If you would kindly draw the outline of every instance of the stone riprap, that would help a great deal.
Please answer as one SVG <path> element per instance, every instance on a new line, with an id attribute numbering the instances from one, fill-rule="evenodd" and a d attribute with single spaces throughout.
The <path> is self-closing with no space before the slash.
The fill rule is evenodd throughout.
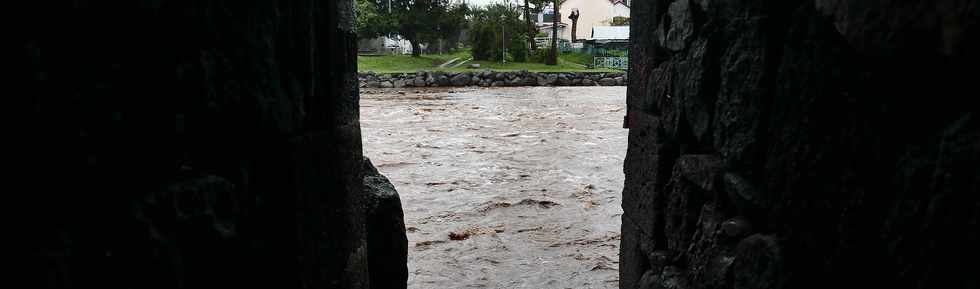
<path id="1" fill-rule="evenodd" d="M 461 72 L 421 71 L 414 73 L 379 73 L 369 72 L 359 73 L 359 83 L 361 88 L 392 88 L 415 87 L 459 87 L 472 86 L 487 87 L 518 86 L 625 86 L 627 82 L 627 74 L 622 72 L 551 72 L 503 71 L 481 70 L 483 71 Z"/>

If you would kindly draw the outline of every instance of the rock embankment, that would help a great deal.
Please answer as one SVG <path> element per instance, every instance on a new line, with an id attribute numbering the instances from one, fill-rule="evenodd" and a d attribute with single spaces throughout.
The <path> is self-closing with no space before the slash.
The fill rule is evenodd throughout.
<path id="1" fill-rule="evenodd" d="M 476 86 L 485 87 L 528 86 L 624 86 L 627 82 L 627 74 L 622 72 L 558 72 L 498 71 L 484 70 L 485 71 L 461 72 L 421 71 L 414 73 L 378 73 L 368 72 L 359 74 L 359 83 L 361 88 L 392 88 L 415 87 L 453 87 Z"/>

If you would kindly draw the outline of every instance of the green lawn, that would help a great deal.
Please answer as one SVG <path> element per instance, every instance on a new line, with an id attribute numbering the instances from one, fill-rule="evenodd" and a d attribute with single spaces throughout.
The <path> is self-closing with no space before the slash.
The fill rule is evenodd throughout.
<path id="1" fill-rule="evenodd" d="M 419 57 L 413 57 L 410 55 L 394 55 L 372 56 L 358 56 L 358 71 L 362 72 L 371 71 L 382 73 L 395 73 L 414 72 L 417 70 L 434 70 L 439 65 L 454 58 L 461 57 L 464 59 L 469 58 L 469 52 L 464 54 L 460 53 L 452 54 L 443 54 L 423 55 Z"/>
<path id="2" fill-rule="evenodd" d="M 439 65 L 454 58 L 459 58 L 463 60 L 470 58 L 469 50 L 448 54 L 428 54 L 417 57 L 405 55 L 358 56 L 358 72 L 372 71 L 378 73 L 411 73 L 419 70 L 438 71 L 468 71 L 489 69 L 497 71 L 514 71 L 525 70 L 537 72 L 610 72 L 618 70 L 606 69 L 589 69 L 583 65 L 575 62 L 584 62 L 582 55 L 564 54 L 559 60 L 559 65 L 551 66 L 540 63 L 509 62 L 505 63 L 485 61 L 471 61 L 462 66 L 455 68 L 438 68 Z M 470 69 L 465 67 L 474 62 L 482 66 L 478 69 Z"/>
<path id="3" fill-rule="evenodd" d="M 485 61 L 472 61 L 468 63 L 477 63 L 481 65 L 480 70 L 485 69 L 489 69 L 497 71 L 513 71 L 526 70 L 536 72 L 603 72 L 612 71 L 614 70 L 602 69 L 588 69 L 587 67 L 559 59 L 559 65 L 552 66 L 541 63 L 509 62 L 505 63 Z M 460 68 L 451 69 L 457 71 L 462 71 L 475 70 L 461 67 Z"/>
<path id="4" fill-rule="evenodd" d="M 564 53 L 559 56 L 561 60 L 569 62 L 576 63 L 583 65 L 591 65 L 593 61 L 593 57 L 591 54 L 583 53 Z"/>

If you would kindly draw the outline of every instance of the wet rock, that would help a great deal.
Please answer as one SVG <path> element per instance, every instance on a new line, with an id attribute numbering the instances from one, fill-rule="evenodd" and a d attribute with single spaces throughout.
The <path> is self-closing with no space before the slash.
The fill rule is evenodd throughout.
<path id="1" fill-rule="evenodd" d="M 493 87 L 501 87 L 506 85 L 507 84 L 503 81 L 499 81 L 499 80 L 497 81 L 493 81 L 490 86 Z"/>
<path id="2" fill-rule="evenodd" d="M 674 266 L 668 266 L 659 271 L 655 270 L 648 270 L 642 277 L 637 288 L 648 289 L 684 289 L 691 288 L 690 284 L 684 278 L 685 272 L 679 268 Z"/>
<path id="3" fill-rule="evenodd" d="M 541 76 L 537 76 L 536 79 L 536 84 L 539 86 L 546 86 L 549 84 L 546 82 L 546 78 Z"/>
<path id="4" fill-rule="evenodd" d="M 451 80 L 451 84 L 454 86 L 466 86 L 470 84 L 470 78 L 468 74 L 464 73 L 460 73 L 459 75 L 453 76 Z"/>
<path id="5" fill-rule="evenodd" d="M 740 238 L 746 236 L 752 232 L 752 227 L 751 223 L 747 218 L 739 216 L 728 220 L 722 223 L 722 232 L 726 235 L 733 238 Z"/>
<path id="6" fill-rule="evenodd" d="M 554 74 L 549 74 L 545 76 L 545 81 L 543 85 L 555 85 L 558 80 L 558 76 L 557 76 Z"/>
<path id="7" fill-rule="evenodd" d="M 690 0 L 681 0 L 670 3 L 668 10 L 668 14 L 670 17 L 670 29 L 667 33 L 664 40 L 664 46 L 672 50 L 677 51 L 685 48 L 688 40 L 692 35 L 694 31 L 690 9 Z"/>
<path id="8" fill-rule="evenodd" d="M 585 78 L 581 80 L 581 85 L 586 86 L 595 86 L 596 84 L 594 80 L 587 78 Z"/>
<path id="9" fill-rule="evenodd" d="M 665 250 L 658 250 L 653 252 L 648 255 L 648 259 L 652 268 L 664 268 L 669 265 L 673 265 L 674 261 L 677 257 L 677 253 L 673 251 Z"/>
<path id="10" fill-rule="evenodd" d="M 734 256 L 723 254 L 717 254 L 705 266 L 698 283 L 703 284 L 704 288 L 734 288 L 733 265 L 735 260 Z"/>
<path id="11" fill-rule="evenodd" d="M 749 180 L 739 174 L 728 172 L 723 175 L 724 187 L 727 192 L 729 200 L 738 208 L 740 212 L 747 213 L 763 210 L 769 207 L 768 201 L 759 189 Z"/>
<path id="12" fill-rule="evenodd" d="M 393 87 L 398 88 L 402 88 L 406 86 L 406 81 L 402 80 L 403 79 L 398 79 L 393 82 Z"/>
<path id="13" fill-rule="evenodd" d="M 150 219 L 162 219 L 168 216 L 173 216 L 177 226 L 183 226 L 187 229 L 199 230 L 198 233 L 208 232 L 209 237 L 229 238 L 236 234 L 237 223 L 236 219 L 240 205 L 236 201 L 234 196 L 237 191 L 233 183 L 224 178 L 210 175 L 191 177 L 172 183 L 159 192 L 146 195 L 136 206 L 141 218 Z M 205 222 L 209 228 L 206 230 L 200 227 L 194 228 L 194 222 Z"/>
<path id="14" fill-rule="evenodd" d="M 538 84 L 537 77 L 533 75 L 527 75 L 522 77 L 521 85 L 526 86 L 535 86 Z"/>
<path id="15" fill-rule="evenodd" d="M 390 81 L 383 81 L 380 83 L 380 87 L 383 88 L 390 88 L 394 87 L 393 83 Z"/>
<path id="16" fill-rule="evenodd" d="M 437 82 L 438 86 L 444 87 L 451 86 L 452 84 L 449 77 L 446 75 L 442 73 L 440 73 L 437 78 L 436 84 Z"/>
<path id="17" fill-rule="evenodd" d="M 353 1 L 278 1 L 256 2 L 203 0 L 191 2 L 133 1 L 120 6 L 94 2 L 22 3 L 17 10 L 20 19 L 31 19 L 11 46 L 18 47 L 15 90 L 33 92 L 25 98 L 39 100 L 24 111 L 26 124 L 7 139 L 19 139 L 16 151 L 25 161 L 16 180 L 22 198 L 7 200 L 19 208 L 9 214 L 24 217 L 17 227 L 16 249 L 24 256 L 16 282 L 25 288 L 365 288 L 369 287 L 365 216 L 362 190 L 361 145 L 357 106 L 359 80 L 356 67 Z M 379 78 L 365 77 L 365 86 L 381 86 Z"/>
<path id="18" fill-rule="evenodd" d="M 566 86 L 572 85 L 572 81 L 567 77 L 566 78 L 565 74 L 560 74 L 557 78 L 556 83 L 557 85 Z"/>
<path id="19" fill-rule="evenodd" d="M 514 205 L 525 205 L 536 206 L 540 208 L 547 209 L 560 204 L 557 203 L 552 201 L 546 200 L 524 199 Z"/>
<path id="20" fill-rule="evenodd" d="M 398 194 L 394 187 L 387 178 L 379 173 L 369 159 L 365 157 L 363 161 L 364 179 L 364 194 L 366 198 L 368 258 L 370 282 L 372 288 L 406 288 L 408 276 L 407 265 L 407 248 L 408 244 L 400 199 Z"/>
<path id="21" fill-rule="evenodd" d="M 963 287 L 957 280 L 976 279 L 949 260 L 972 262 L 980 249 L 961 240 L 974 240 L 977 234 L 964 232 L 978 223 L 977 196 L 958 192 L 971 192 L 978 179 L 974 165 L 939 160 L 977 160 L 979 126 L 960 126 L 976 115 L 963 100 L 976 90 L 974 82 L 957 71 L 974 71 L 980 60 L 971 51 L 980 51 L 980 43 L 964 36 L 975 31 L 975 15 L 950 11 L 971 11 L 976 1 L 912 1 L 895 4 L 887 1 L 684 1 L 634 1 L 631 13 L 630 75 L 621 75 L 628 88 L 626 122 L 630 129 L 623 195 L 624 223 L 636 224 L 628 237 L 625 224 L 623 242 L 640 242 L 629 246 L 679 250 L 686 264 L 681 273 L 701 288 L 827 288 L 836 286 L 898 288 L 934 288 Z M 623 288 L 638 288 L 638 274 L 648 265 L 624 248 L 621 270 L 630 276 L 622 279 Z M 724 168 L 707 170 L 686 155 L 715 156 L 711 166 Z M 933 95 L 928 102 L 880 95 Z M 699 211 L 690 209 L 698 192 L 707 197 Z M 653 269 L 644 279 L 662 278 L 662 272 Z M 793 259 L 780 264 L 781 248 Z M 697 227 L 686 226 L 692 216 L 697 215 Z"/>
<path id="22" fill-rule="evenodd" d="M 784 258 L 781 246 L 775 237 L 757 234 L 748 237 L 740 242 L 736 248 L 735 259 L 732 265 L 734 276 L 734 284 L 735 288 L 755 289 L 785 288 L 786 276 L 784 272 Z"/>
<path id="23" fill-rule="evenodd" d="M 416 77 L 413 81 L 413 86 L 416 87 L 423 87 L 427 86 L 427 83 L 425 79 L 421 77 Z"/>
<path id="24" fill-rule="evenodd" d="M 722 160 L 715 155 L 683 155 L 677 159 L 674 169 L 674 174 L 689 181 L 703 190 L 709 192 L 715 190 L 716 185 L 720 180 L 724 169 Z"/>
<path id="25" fill-rule="evenodd" d="M 667 197 L 664 213 L 664 235 L 668 249 L 681 250 L 687 244 L 691 243 L 695 233 L 698 228 L 697 223 L 703 206 L 706 201 L 705 194 L 702 190 L 689 182 L 685 181 L 676 181 L 667 187 L 670 193 Z M 672 178 L 672 180 L 677 180 L 677 178 Z"/>
<path id="26" fill-rule="evenodd" d="M 380 88 L 381 86 L 381 82 L 372 80 L 373 81 L 367 81 L 366 86 L 369 88 Z"/>
<path id="27" fill-rule="evenodd" d="M 598 80 L 598 84 L 602 86 L 615 86 L 616 84 L 616 83 L 615 79 L 609 78 L 602 78 Z"/>

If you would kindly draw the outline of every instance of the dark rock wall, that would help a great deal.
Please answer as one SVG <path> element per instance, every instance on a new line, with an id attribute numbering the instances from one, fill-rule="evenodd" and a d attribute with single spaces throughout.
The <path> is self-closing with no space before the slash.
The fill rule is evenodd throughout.
<path id="1" fill-rule="evenodd" d="M 978 1 L 798 1 L 649 0 L 633 2 L 628 99 L 629 148 L 625 164 L 626 178 L 621 255 L 621 288 L 977 288 L 976 266 L 980 215 L 980 115 L 976 105 L 978 54 Z"/>
<path id="2" fill-rule="evenodd" d="M 388 179 L 377 170 L 369 159 L 365 157 L 363 162 L 364 182 L 364 193 L 366 197 L 367 235 L 369 255 L 369 272 L 371 288 L 384 289 L 406 288 L 408 278 L 407 257 L 408 243 L 404 221 L 404 215 L 398 193 Z"/>
<path id="3" fill-rule="evenodd" d="M 624 86 L 628 79 L 626 73 L 614 72 L 539 72 L 517 71 L 503 71 L 497 72 L 489 70 L 469 72 L 419 71 L 415 73 L 388 73 L 376 74 L 372 72 L 360 73 L 358 77 L 361 88 L 393 88 L 416 87 L 458 87 L 473 86 L 490 87 L 515 86 Z"/>
<path id="4" fill-rule="evenodd" d="M 6 10 L 17 16 L 17 47 L 24 63 L 15 63 L 17 95 L 26 94 L 28 116 L 19 120 L 25 134 L 10 140 L 25 147 L 15 156 L 26 160 L 17 170 L 28 172 L 16 204 L 25 233 L 11 236 L 31 258 L 24 268 L 27 287 L 138 288 L 367 288 L 366 232 L 362 188 L 362 172 L 352 1 L 199 1 L 32 1 Z"/>

